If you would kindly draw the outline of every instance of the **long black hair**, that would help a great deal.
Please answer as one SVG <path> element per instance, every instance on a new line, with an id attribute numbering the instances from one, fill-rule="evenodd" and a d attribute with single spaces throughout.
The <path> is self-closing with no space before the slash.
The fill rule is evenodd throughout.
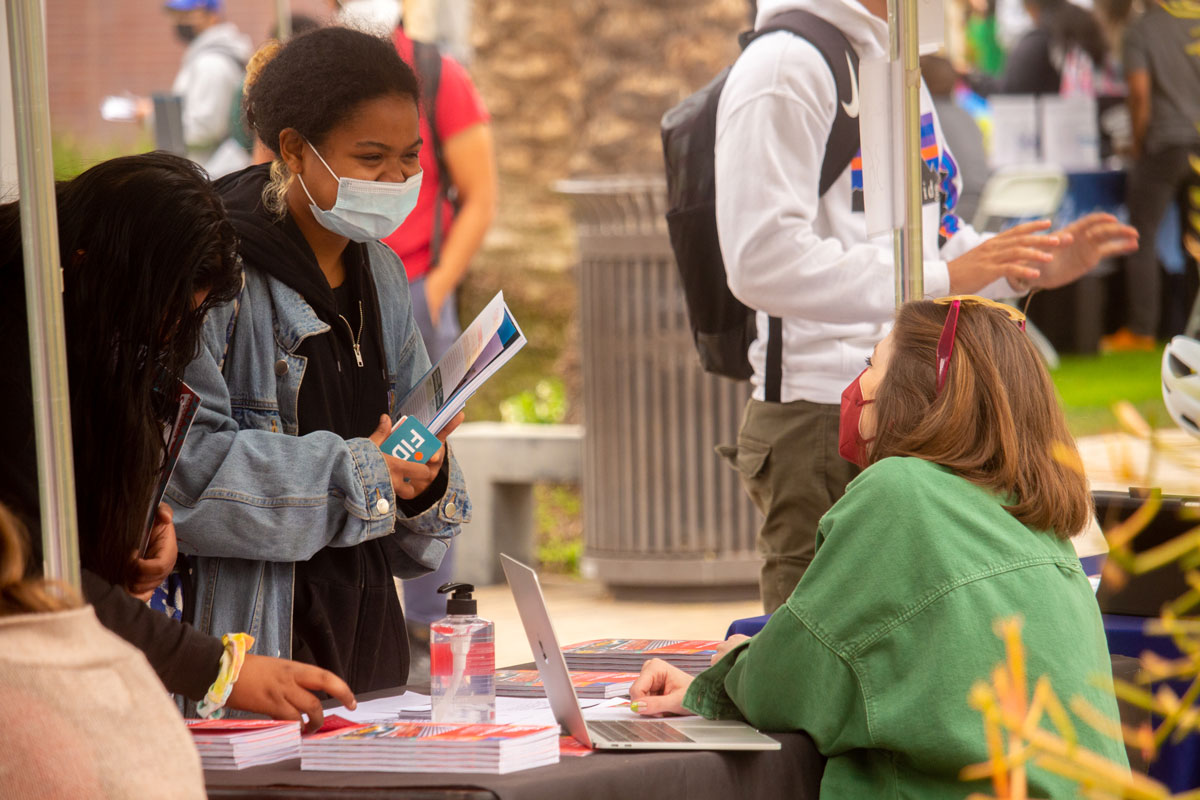
<path id="1" fill-rule="evenodd" d="M 202 322 L 207 309 L 232 299 L 240 289 L 241 273 L 236 257 L 236 236 L 220 201 L 200 167 L 183 158 L 159 152 L 109 160 L 56 187 L 79 527 L 82 564 L 115 583 L 123 583 L 140 538 L 164 451 L 163 426 L 171 421 L 175 404 L 174 381 L 198 352 Z M 13 287 L 23 285 L 19 208 L 15 203 L 0 206 L 0 286 Z M 198 306 L 194 295 L 204 289 L 209 293 Z"/>

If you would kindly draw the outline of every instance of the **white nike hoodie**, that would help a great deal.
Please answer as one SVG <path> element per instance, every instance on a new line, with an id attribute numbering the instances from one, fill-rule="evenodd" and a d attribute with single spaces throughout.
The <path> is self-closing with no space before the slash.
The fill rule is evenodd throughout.
<path id="1" fill-rule="evenodd" d="M 855 167 L 849 166 L 822 198 L 817 193 L 826 144 L 839 102 L 855 103 L 858 97 L 838 99 L 834 76 L 815 46 L 787 32 L 775 32 L 753 42 L 736 62 L 723 89 L 718 110 L 716 150 L 717 226 L 730 289 L 743 302 L 757 310 L 758 337 L 749 354 L 754 370 L 754 398 L 763 400 L 768 315 L 783 318 L 782 402 L 801 400 L 838 405 L 841 392 L 862 369 L 875 344 L 887 334 L 896 307 L 891 235 L 869 240 L 861 200 L 854 197 Z M 863 60 L 887 56 L 888 27 L 855 0 L 759 0 L 757 28 L 782 10 L 804 9 L 839 27 Z M 983 237 L 953 217 L 946 224 L 959 229 L 939 248 L 939 231 L 944 211 L 952 211 L 962 184 L 956 174 L 942 175 L 945 203 L 929 203 L 923 208 L 924 290 L 930 298 L 949 293 L 947 262 L 979 244 Z M 928 90 L 921 84 L 921 112 L 931 118 L 939 165 L 946 173 L 958 173 L 951 156 L 944 152 L 943 138 Z M 983 292 L 991 296 L 1017 295 L 1001 280 Z M 924 139 L 927 158 L 933 142 Z"/>

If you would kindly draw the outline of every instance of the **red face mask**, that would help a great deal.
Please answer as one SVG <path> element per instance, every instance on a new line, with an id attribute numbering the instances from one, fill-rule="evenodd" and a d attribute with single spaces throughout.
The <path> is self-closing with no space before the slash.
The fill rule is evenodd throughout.
<path id="1" fill-rule="evenodd" d="M 866 369 L 846 387 L 841 396 L 841 402 L 839 424 L 839 455 L 862 469 L 866 467 L 866 447 L 875 437 L 866 440 L 860 435 L 859 424 L 863 407 L 875 400 L 864 400 L 862 394 L 860 380 Z"/>

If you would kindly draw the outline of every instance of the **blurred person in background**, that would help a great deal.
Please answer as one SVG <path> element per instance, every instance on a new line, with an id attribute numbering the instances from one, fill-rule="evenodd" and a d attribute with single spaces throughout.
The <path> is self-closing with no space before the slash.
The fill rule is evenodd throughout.
<path id="1" fill-rule="evenodd" d="M 1154 350 L 1160 325 L 1162 276 L 1156 246 L 1158 229 L 1171 204 L 1176 203 L 1181 189 L 1197 180 L 1188 158 L 1200 155 L 1200 58 L 1188 51 L 1197 42 L 1192 33 L 1196 20 L 1172 15 L 1159 0 L 1152 0 L 1145 13 L 1128 27 L 1125 34 L 1123 56 L 1132 129 L 1132 156 L 1135 162 L 1129 176 L 1127 199 L 1131 222 L 1140 235 L 1139 249 L 1125 260 L 1124 272 L 1128 306 L 1125 326 L 1101 341 L 1102 350 Z"/>
<path id="2" fill-rule="evenodd" d="M 985 75 L 998 76 L 1003 72 L 1005 61 L 1005 51 L 999 41 L 997 31 L 996 0 L 965 0 L 965 36 L 968 62 L 973 69 Z"/>
<path id="3" fill-rule="evenodd" d="M 188 157 L 205 167 L 211 175 L 218 176 L 250 164 L 250 150 L 235 139 L 235 117 L 231 112 L 239 94 L 247 62 L 252 52 L 251 40 L 223 18 L 222 0 L 169 0 L 164 7 L 172 20 L 177 38 L 186 45 L 182 63 L 170 91 L 181 98 L 183 135 Z M 154 112 L 151 102 L 143 97 L 138 104 L 138 116 L 145 120 Z"/>
<path id="4" fill-rule="evenodd" d="M 929 91 L 948 147 L 957 159 L 962 182 L 957 209 L 958 216 L 969 222 L 974 220 L 983 189 L 991 172 L 987 159 L 983 136 L 978 124 L 968 111 L 958 104 L 954 96 L 959 78 L 949 60 L 941 56 L 929 55 L 920 58 L 921 74 Z"/>
<path id="5" fill-rule="evenodd" d="M 1109 49 L 1100 25 L 1090 11 L 1065 0 L 1024 0 L 1024 6 L 1034 25 L 1022 36 L 1008 53 L 1004 72 L 994 80 L 980 80 L 977 84 L 982 93 L 1017 94 L 1059 94 L 1064 84 L 1064 70 L 1073 76 L 1078 72 L 1101 73 L 1106 70 Z"/>

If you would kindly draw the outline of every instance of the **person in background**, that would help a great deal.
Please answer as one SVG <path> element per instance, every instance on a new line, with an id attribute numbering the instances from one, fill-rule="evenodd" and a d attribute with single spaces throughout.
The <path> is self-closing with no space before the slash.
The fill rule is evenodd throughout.
<path id="1" fill-rule="evenodd" d="M 942 56 L 928 55 L 920 57 L 921 75 L 929 90 L 948 148 L 957 159 L 962 182 L 956 211 L 959 217 L 968 221 L 974 221 L 983 189 L 991 173 L 986 154 L 982 132 L 972 116 L 956 102 L 954 95 L 958 82 L 958 76 L 950 62 Z"/>
<path id="2" fill-rule="evenodd" d="M 997 37 L 996 0 L 966 0 L 966 28 L 965 32 L 968 60 L 971 67 L 980 73 L 995 77 L 1003 72 L 1005 61 L 1005 52 Z"/>
<path id="3" fill-rule="evenodd" d="M 1160 321 L 1162 277 L 1156 251 L 1157 232 L 1170 205 L 1176 202 L 1181 189 L 1198 179 L 1188 159 L 1200 156 L 1200 59 L 1189 49 L 1195 47 L 1194 20 L 1172 14 L 1159 0 L 1152 0 L 1143 15 L 1126 29 L 1123 54 L 1133 138 L 1132 153 L 1135 162 L 1128 178 L 1127 200 L 1131 222 L 1139 232 L 1140 248 L 1125 260 L 1124 273 L 1128 303 L 1125 324 L 1115 333 L 1100 340 L 1102 351 L 1155 350 Z"/>
<path id="4" fill-rule="evenodd" d="M 109 160 L 56 187 L 60 252 L 63 260 L 64 304 L 83 592 L 101 623 L 143 651 L 167 689 L 195 701 L 203 699 L 217 681 L 227 644 L 150 608 L 131 595 L 147 598 L 175 567 L 177 550 L 170 507 L 160 504 L 146 557 L 138 555 L 165 448 L 163 430 L 175 420 L 177 376 L 196 353 L 201 323 L 209 308 L 234 296 L 240 285 L 233 228 L 206 177 L 195 163 L 163 152 Z M 0 413 L 7 422 L 0 428 L 0 496 L 29 530 L 41 530 L 19 206 L 0 204 L 0 363 Z M 279 659 L 248 655 L 226 704 L 232 708 L 294 720 L 306 713 L 317 726 L 322 714 L 314 689 L 354 702 L 345 685 L 328 671 Z M 41 572 L 41 538 L 35 537 L 29 574 Z"/>
<path id="5" fill-rule="evenodd" d="M 1008 54 L 1004 71 L 995 81 L 984 81 L 980 83 L 982 93 L 1017 94 L 1059 94 L 1063 87 L 1064 69 L 1073 74 L 1082 71 L 1101 75 L 1107 68 L 1108 47 L 1103 31 L 1092 12 L 1065 0 L 1024 0 L 1024 6 L 1033 22 L 1033 27 L 1020 38 Z"/>
<path id="6" fill-rule="evenodd" d="M 239 31 L 234 24 L 223 19 L 222 0 L 168 0 L 164 8 L 172 19 L 176 35 L 186 46 L 181 66 L 170 90 L 181 97 L 183 137 L 188 157 L 200 164 L 215 176 L 243 167 L 249 163 L 249 150 L 235 140 L 230 110 L 241 85 L 246 64 L 252 52 L 251 40 Z M 139 104 L 139 115 L 144 119 L 152 113 L 151 103 L 144 98 Z"/>
<path id="7" fill-rule="evenodd" d="M 839 425 L 842 454 L 864 468 L 820 522 L 816 556 L 791 596 L 754 638 L 730 637 L 714 666 L 694 679 L 657 658 L 646 663 L 630 690 L 635 712 L 646 714 L 693 712 L 712 719 L 740 719 L 767 731 L 806 731 L 827 760 L 821 783 L 821 798 L 959 798 L 986 790 L 983 782 L 962 782 L 961 768 L 988 760 L 980 713 L 967 703 L 969 692 L 1005 659 L 1005 645 L 993 632 L 996 621 L 1020 616 L 1030 683 L 1046 675 L 1060 698 L 1081 698 L 1106 719 L 1118 720 L 1108 648 L 1094 593 L 1069 540 L 1093 514 L 1088 486 L 1049 375 L 1023 329 L 1024 317 L 1014 309 L 975 296 L 909 302 L 898 311 L 892 332 L 876 345 L 864 371 L 844 390 Z M 1076 798 L 1075 783 L 1032 762 L 1026 765 L 1029 797 Z M 1129 764 L 1123 742 L 1075 719 L 1078 744 L 1121 766 Z"/>
<path id="8" fill-rule="evenodd" d="M 203 401 L 168 490 L 183 552 L 195 554 L 197 619 L 208 629 L 241 629 L 256 636 L 255 652 L 285 655 L 328 668 L 359 692 L 398 686 L 408 678 L 408 646 L 395 578 L 410 578 L 436 568 L 470 510 L 462 475 L 445 446 L 424 465 L 381 452 L 400 402 L 431 366 L 413 318 L 408 284 L 398 257 L 377 239 L 395 230 L 414 207 L 421 182 L 417 78 L 388 40 L 340 27 L 326 27 L 289 40 L 246 86 L 246 118 L 276 159 L 222 178 L 216 185 L 239 237 L 245 284 L 238 298 L 207 317 L 201 350 L 184 375 Z M 461 413 L 438 435 L 443 441 L 461 421 Z"/>
<path id="9" fill-rule="evenodd" d="M 190 735 L 160 683 L 139 651 L 105 629 L 93 613 L 70 588 L 24 576 L 27 554 L 25 535 L 16 518 L 0 503 L 0 777 L 5 797 L 142 797 L 205 798 L 200 761 Z"/>

